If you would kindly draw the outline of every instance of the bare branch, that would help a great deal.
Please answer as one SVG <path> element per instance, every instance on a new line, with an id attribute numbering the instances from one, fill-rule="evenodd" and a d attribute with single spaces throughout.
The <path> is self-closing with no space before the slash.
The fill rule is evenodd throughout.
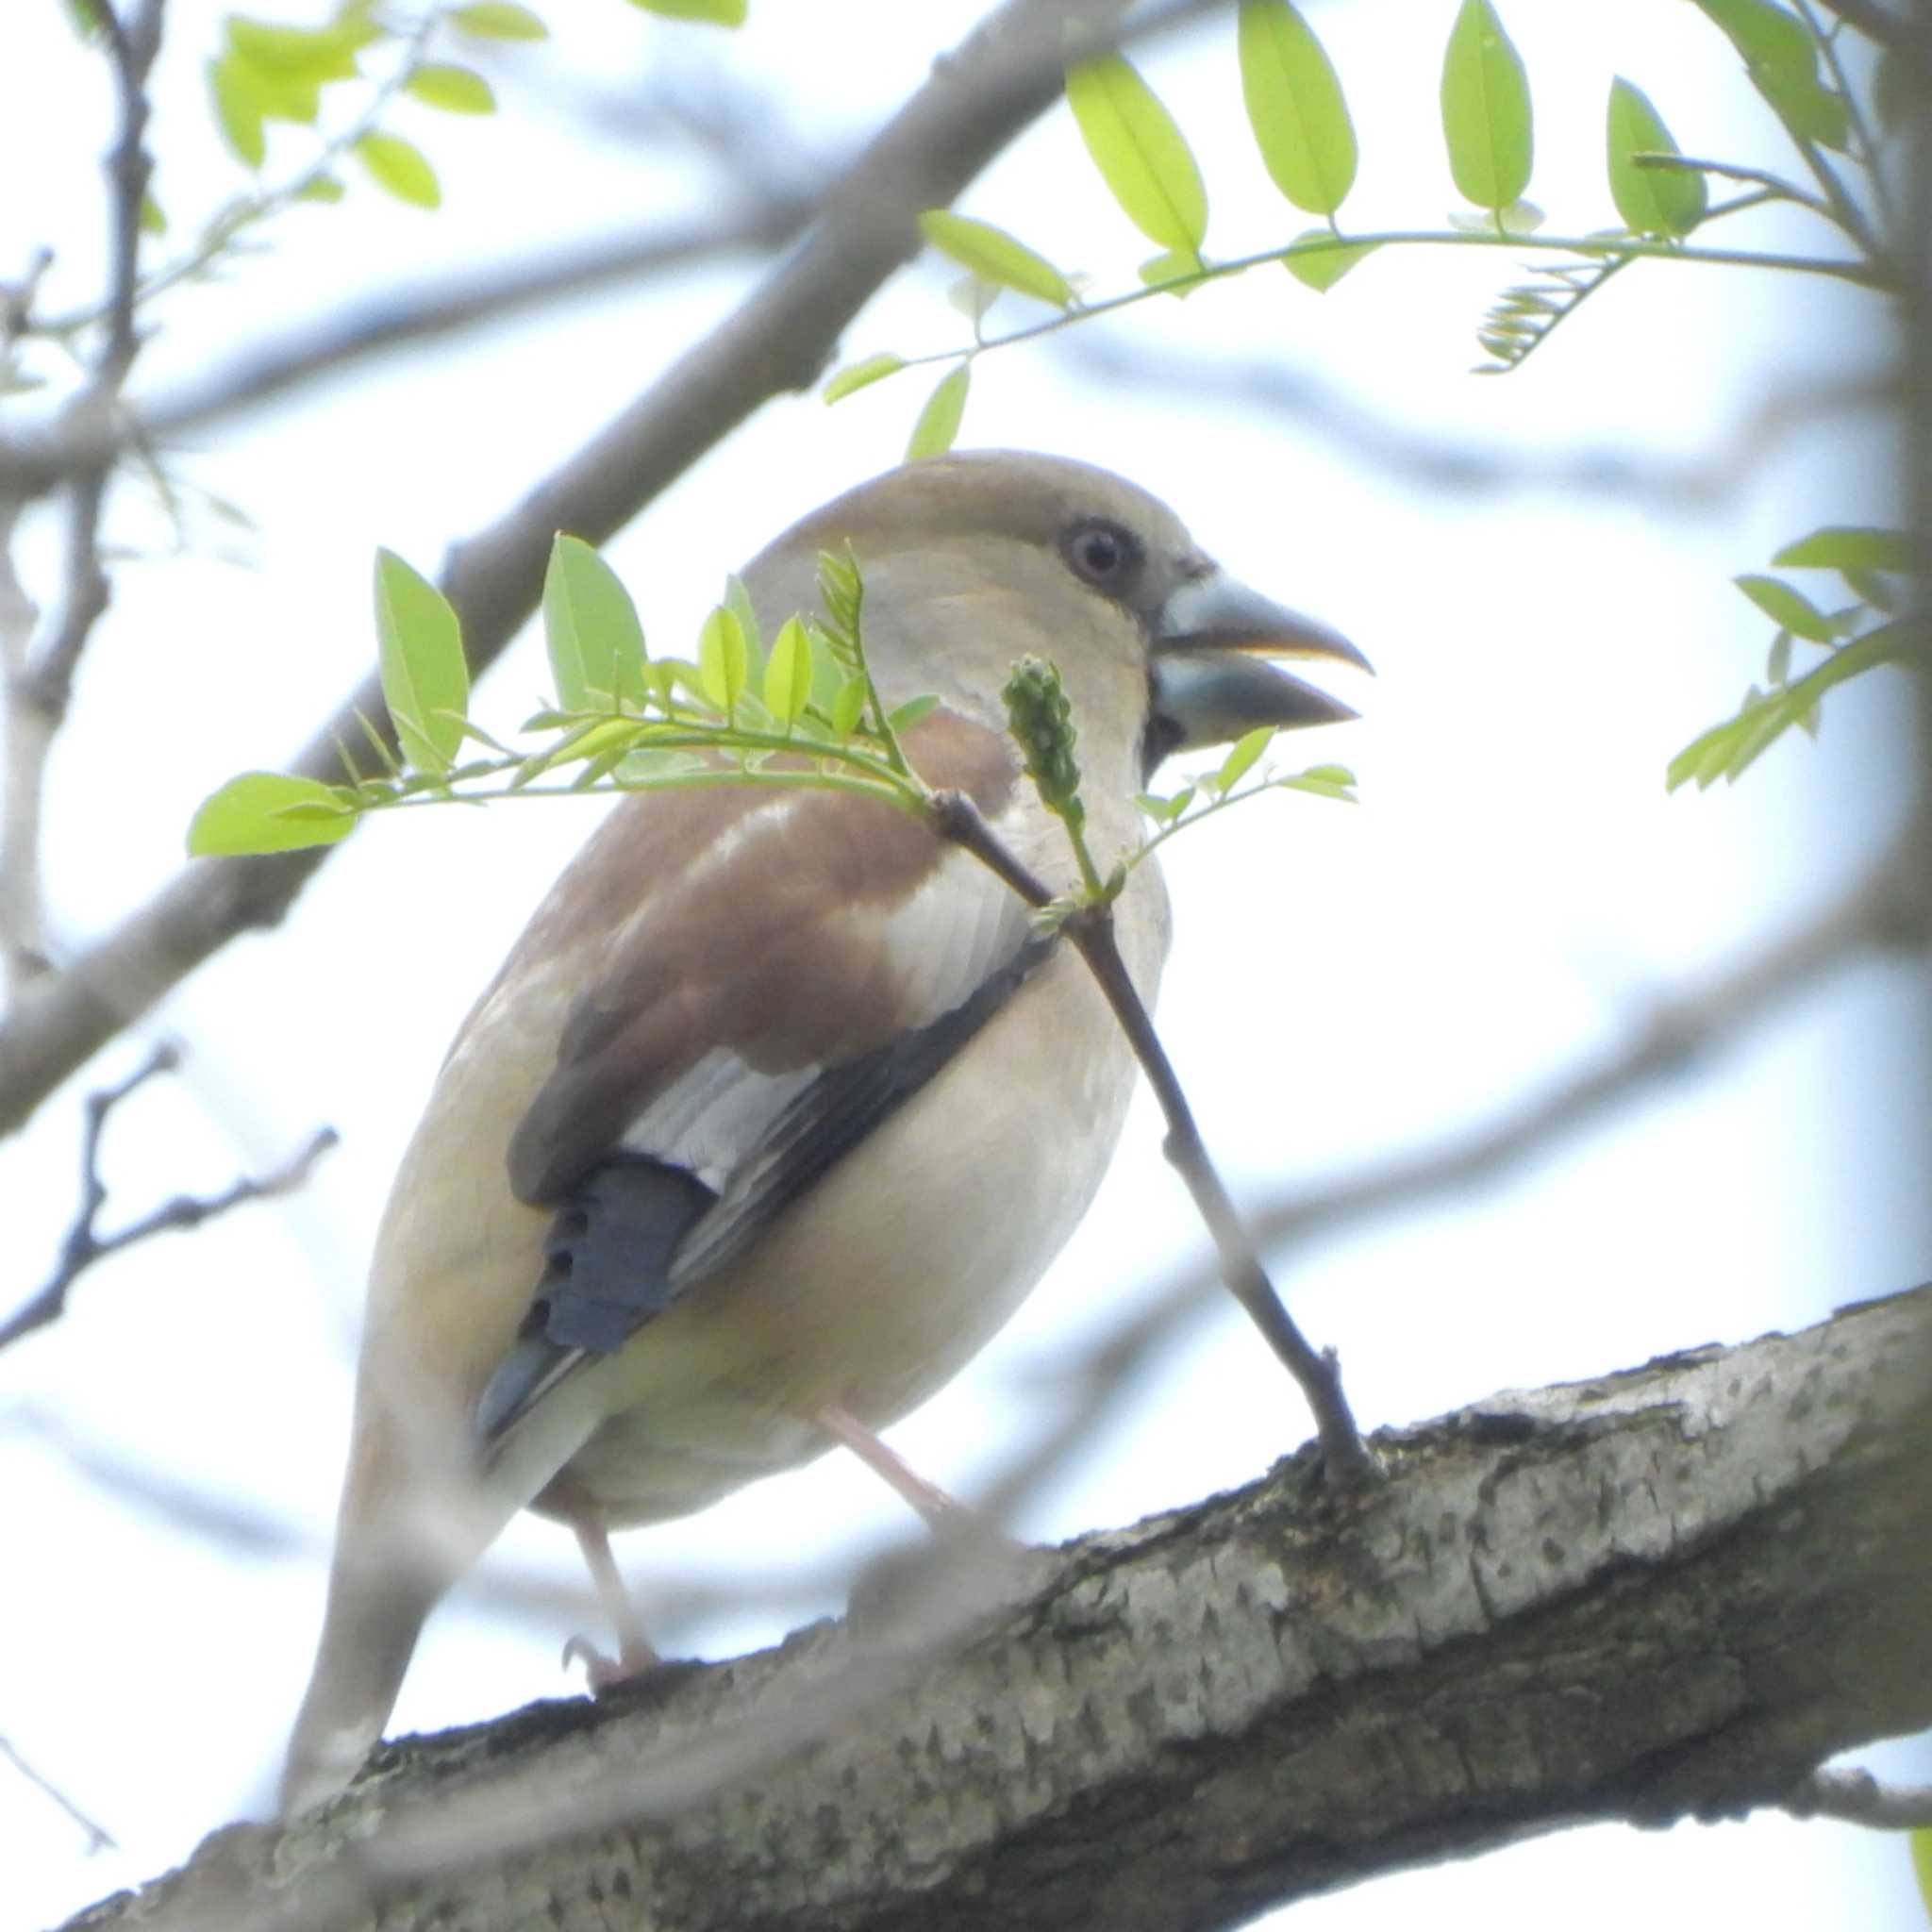
<path id="1" fill-rule="evenodd" d="M 338 1141 L 334 1128 L 321 1127 L 287 1164 L 260 1178 L 242 1177 L 212 1197 L 177 1196 L 109 1236 L 98 1235 L 95 1224 L 108 1193 L 99 1171 L 99 1145 L 108 1116 L 123 1100 L 150 1079 L 178 1066 L 178 1054 L 170 1046 L 157 1048 L 142 1065 L 116 1085 L 88 1096 L 82 1157 L 82 1204 L 64 1241 L 56 1269 L 42 1289 L 0 1326 L 0 1351 L 61 1317 L 74 1284 L 87 1269 L 107 1257 L 165 1232 L 192 1229 L 242 1204 L 292 1191 L 305 1183 L 316 1160 Z"/>
<path id="2" fill-rule="evenodd" d="M 4 639 L 7 774 L 4 814 L 0 814 L 0 873 L 8 880 L 0 900 L 0 957 L 11 985 L 28 979 L 43 968 L 40 847 L 45 763 L 66 712 L 80 656 L 110 596 L 99 552 L 99 523 L 111 463 L 106 457 L 73 469 L 62 593 L 54 628 L 38 649 L 13 636 Z M 107 161 L 109 186 L 109 269 L 105 332 L 89 378 L 66 411 L 66 430 L 88 441 L 111 423 L 139 346 L 133 324 L 142 211 L 152 169 L 144 140 L 149 110 L 145 86 L 159 45 L 164 0 L 142 0 L 125 24 L 106 3 L 98 10 L 116 86 L 120 127 Z M 8 560 L 0 591 L 8 608 L 0 615 L 0 630 L 8 630 L 32 608 L 19 590 Z M 0 483 L 0 549 L 9 548 L 20 498 Z"/>
<path id="3" fill-rule="evenodd" d="M 1349 1407 L 1333 1351 L 1318 1351 L 1306 1340 L 1274 1286 L 1202 1138 L 1183 1088 L 1119 952 L 1109 903 L 1091 902 L 1065 921 L 1062 928 L 1106 997 L 1162 1110 L 1167 1128 L 1164 1156 L 1185 1182 L 1215 1245 L 1224 1282 L 1297 1382 L 1316 1419 L 1326 1467 L 1340 1485 L 1359 1485 L 1373 1474 L 1373 1465 Z M 1053 904 L 1053 891 L 1002 843 L 966 793 L 949 791 L 934 794 L 931 807 L 934 829 L 978 859 L 1036 910 Z"/>
<path id="4" fill-rule="evenodd" d="M 12 1763 L 21 1775 L 44 1794 L 80 1827 L 88 1839 L 87 1851 L 90 1855 L 105 1849 L 118 1849 L 118 1840 L 35 1768 L 6 1737 L 0 1735 L 0 1754 Z"/>
<path id="5" fill-rule="evenodd" d="M 625 411 L 494 525 L 455 550 L 443 577 L 476 673 L 492 663 L 537 604 L 548 545 L 558 528 L 603 541 L 770 397 L 811 383 L 835 347 L 840 332 L 919 242 L 916 213 L 946 203 L 1058 94 L 1068 49 L 1097 43 L 1124 11 L 1126 0 L 1008 0 L 948 56 L 828 192 L 810 233 L 716 331 L 683 356 Z M 335 846 L 261 859 L 202 860 L 187 868 L 70 967 L 27 987 L 0 1032 L 0 1136 L 20 1126 L 50 1091 L 132 1020 L 241 931 L 275 924 Z M 358 738 L 356 715 L 386 717 L 374 675 L 312 740 L 294 769 L 313 776 L 339 777 L 338 743 Z"/>
<path id="6" fill-rule="evenodd" d="M 1924 952 L 1932 941 L 1932 885 L 1919 860 L 1921 834 L 1911 827 L 1867 877 L 1794 930 L 1744 955 L 1700 985 L 1654 997 L 1649 1021 L 1620 1044 L 1593 1056 L 1459 1136 L 1261 1207 L 1248 1217 L 1257 1241 L 1281 1267 L 1286 1250 L 1447 1196 L 1461 1196 L 1551 1151 L 1563 1138 L 1731 1043 L 1785 1003 L 1876 950 L 1902 948 Z M 995 1484 L 985 1507 L 998 1519 L 1010 1514 L 1136 1384 L 1141 1372 L 1214 1297 L 1217 1285 L 1190 1268 L 1071 1369 L 1056 1368 L 1059 1419 Z"/>

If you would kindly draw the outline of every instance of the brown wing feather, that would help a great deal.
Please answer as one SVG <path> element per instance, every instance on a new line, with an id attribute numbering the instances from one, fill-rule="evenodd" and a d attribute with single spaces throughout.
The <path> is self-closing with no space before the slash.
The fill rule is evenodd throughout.
<path id="1" fill-rule="evenodd" d="M 914 993 L 905 961 L 886 941 L 892 921 L 946 863 L 970 863 L 917 820 L 879 802 L 831 792 L 724 791 L 641 795 L 621 806 L 562 878 L 498 977 L 541 972 L 555 955 L 581 954 L 586 981 L 564 1024 L 556 1066 L 519 1124 L 509 1146 L 509 1177 L 520 1199 L 552 1202 L 619 1145 L 636 1123 L 713 1054 L 726 1053 L 749 1074 L 780 1079 L 860 1055 L 937 1016 L 928 974 Z M 906 750 L 928 783 L 965 790 L 990 817 L 1001 811 L 1016 780 L 1015 759 L 1000 735 L 941 709 L 908 733 Z M 970 984 L 941 986 L 937 1011 L 971 995 Z M 770 1108 L 774 1113 L 791 1091 L 774 1087 Z"/>

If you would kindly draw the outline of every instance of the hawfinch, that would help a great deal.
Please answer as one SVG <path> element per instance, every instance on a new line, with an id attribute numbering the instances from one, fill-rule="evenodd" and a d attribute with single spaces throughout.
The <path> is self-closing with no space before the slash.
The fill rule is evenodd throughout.
<path id="1" fill-rule="evenodd" d="M 1136 1071 L 1126 1041 L 1073 947 L 1040 937 L 1022 900 L 974 858 L 890 806 L 836 792 L 725 788 L 635 793 L 621 801 L 558 880 L 458 1031 L 395 1180 L 375 1243 L 349 1456 L 320 1648 L 289 1753 L 283 1802 L 293 1812 L 341 1790 L 380 1736 L 426 1613 L 523 1507 L 573 1525 L 607 1599 L 621 1604 L 607 1532 L 680 1516 L 842 1442 L 930 1513 L 941 1504 L 875 1437 L 952 1378 L 1013 1312 L 1082 1218 L 1115 1145 Z M 816 607 L 816 558 L 849 544 L 864 577 L 864 645 L 886 705 L 932 692 L 940 704 L 904 736 L 907 756 L 930 785 L 964 791 L 1008 849 L 1058 891 L 1077 881 L 1064 828 L 1044 811 L 1008 734 L 1001 692 L 1016 658 L 1051 659 L 1072 701 L 1090 845 L 1105 868 L 1141 836 L 1136 798 L 1163 757 L 1269 726 L 1337 722 L 1352 712 L 1262 660 L 1301 655 L 1363 662 L 1342 639 L 1231 580 L 1155 498 L 1100 469 L 1036 455 L 974 452 L 912 463 L 852 491 L 787 531 L 742 573 L 763 630 Z M 1152 861 L 1138 866 L 1116 908 L 1119 945 L 1142 998 L 1152 1004 L 1169 942 L 1168 900 Z M 625 1667 L 652 1658 L 620 1608 Z"/>

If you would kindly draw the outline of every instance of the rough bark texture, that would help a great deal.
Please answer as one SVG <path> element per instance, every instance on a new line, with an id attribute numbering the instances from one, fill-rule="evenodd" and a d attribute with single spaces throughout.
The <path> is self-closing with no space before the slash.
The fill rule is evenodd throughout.
<path id="1" fill-rule="evenodd" d="M 1389 1478 L 1362 1498 L 1338 1504 L 1297 1457 L 1245 1490 L 1038 1557 L 1024 1598 L 980 1615 L 961 1641 L 958 1571 L 941 1598 L 957 1632 L 941 1648 L 827 1624 L 739 1662 L 668 1673 L 617 1702 L 541 1704 L 490 1725 L 397 1743 L 339 1804 L 286 1831 L 239 1826 L 212 1839 L 185 1871 L 83 1914 L 77 1925 L 641 1928 L 1147 1928 L 1226 1926 L 1305 1893 L 1579 1821 L 1722 1815 L 1779 1799 L 1827 1753 L 1932 1723 L 1932 1289 L 1851 1309 L 1802 1335 L 1690 1354 L 1588 1383 L 1499 1396 L 1432 1424 L 1376 1439 Z"/>

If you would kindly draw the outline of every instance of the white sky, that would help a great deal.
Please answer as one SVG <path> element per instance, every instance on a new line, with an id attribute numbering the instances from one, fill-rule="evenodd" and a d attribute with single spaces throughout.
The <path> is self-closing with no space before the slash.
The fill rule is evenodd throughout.
<path id="1" fill-rule="evenodd" d="M 1833 694 L 1821 744 L 1783 744 L 1736 791 L 1666 798 L 1663 763 L 1759 674 L 1769 628 L 1727 582 L 1815 525 L 1893 515 L 1883 442 L 1814 432 L 1785 442 L 1708 511 L 1528 491 L 1444 497 L 1254 408 L 1094 381 L 1058 355 L 1027 349 L 981 362 L 962 441 L 1080 455 L 1155 487 L 1235 571 L 1346 631 L 1377 664 L 1362 723 L 1304 741 L 1360 774 L 1360 808 L 1284 798 L 1180 841 L 1168 867 L 1180 931 L 1160 1017 L 1213 1147 L 1253 1199 L 1471 1123 L 1641 1014 L 1652 991 L 1783 924 L 1877 849 L 1898 812 L 1906 689 L 1885 674 Z M 593 809 L 534 806 L 382 822 L 328 868 L 280 935 L 232 946 L 144 1031 L 190 1042 L 188 1078 L 141 1095 L 110 1129 L 108 1222 L 276 1161 L 325 1120 L 345 1137 L 300 1199 L 144 1248 L 86 1278 L 64 1323 L 0 1358 L 0 1480 L 12 1565 L 0 1600 L 0 1731 L 122 1840 L 97 1857 L 41 1796 L 0 1766 L 0 1932 L 40 1925 L 176 1860 L 224 1819 L 260 1810 L 308 1667 L 344 1429 L 362 1261 L 393 1163 L 454 1024 Z M 1401 1424 L 1483 1395 L 1803 1322 L 1926 1275 L 1923 975 L 1871 965 L 1500 1189 L 1323 1247 L 1282 1282 L 1312 1335 L 1340 1348 L 1364 1422 Z M 559 311 L 341 383 L 210 440 L 183 467 L 260 525 L 250 569 L 202 555 L 124 571 L 52 772 L 48 871 L 60 939 L 75 944 L 174 872 L 193 804 L 234 770 L 284 759 L 371 660 L 370 557 L 384 542 L 428 570 L 634 393 L 747 286 L 741 268 Z M 356 186 L 345 208 L 298 212 L 226 284 L 169 303 L 142 385 L 391 281 L 706 203 L 708 183 L 688 155 L 620 144 L 630 78 L 713 55 L 780 97 L 797 141 L 831 158 L 899 101 L 979 8 L 761 0 L 736 42 L 654 25 L 614 0 L 554 1 L 558 41 L 491 70 L 511 111 L 493 125 L 402 112 L 444 175 L 447 207 L 431 219 Z M 1631 271 L 1514 376 L 1473 381 L 1474 325 L 1511 261 L 1474 251 L 1377 258 L 1323 299 L 1270 271 L 1111 326 L 1112 341 L 1282 358 L 1398 424 L 1524 456 L 1587 446 L 1690 458 L 1754 406 L 1869 363 L 1879 305 L 1840 288 L 1663 265 Z M 1299 1932 L 1481 1913 L 1500 1932 L 1562 1916 L 1574 1932 L 1747 1912 L 1759 1929 L 1920 1924 L 1902 1842 L 1773 1820 L 1723 1828 L 1576 1833 L 1304 1906 Z M 1679 0 L 1599 8 L 1508 0 L 1539 109 L 1535 198 L 1563 233 L 1607 225 L 1602 105 L 1612 71 L 1644 86 L 1687 150 L 1786 166 L 1779 140 L 1716 31 Z M 683 650 L 724 573 L 803 510 L 895 459 L 931 375 L 899 378 L 827 412 L 811 397 L 772 405 L 610 547 L 659 643 Z M 916 1466 L 969 1498 L 1025 1443 L 1027 1388 L 1200 1241 L 1141 1106 L 1102 1202 L 1042 1290 L 976 1365 L 892 1438 Z M 1019 1528 L 1057 1539 L 1253 1478 L 1305 1433 L 1300 1404 L 1232 1307 L 1208 1319 Z M 54 242 L 53 306 L 95 290 L 105 81 L 44 8 L 9 9 L 0 86 L 0 275 Z M 1349 93 L 1364 157 L 1348 225 L 1431 225 L 1451 202 L 1434 106 L 1451 0 L 1393 0 L 1317 16 Z M 641 1599 L 682 1577 L 767 1580 L 851 1561 L 908 1527 L 894 1499 L 837 1458 L 619 1546 Z M 1150 252 L 1112 208 L 1059 110 L 1013 149 L 962 202 L 1111 290 Z M 1274 195 L 1240 124 L 1230 27 L 1144 62 L 1203 158 L 1218 256 L 1274 244 L 1306 224 Z M 457 1602 L 432 1623 L 395 1717 L 400 1729 L 477 1718 L 572 1688 L 554 1664 L 565 1620 L 534 1630 Z M 79 1092 L 134 1064 L 123 1047 L 0 1152 L 4 1304 L 44 1275 L 75 1200 Z M 158 105 L 158 192 L 183 236 L 236 182 L 208 132 L 199 82 L 218 9 L 176 0 Z M 88 1454 L 240 1502 L 290 1527 L 293 1547 L 257 1554 L 195 1534 L 88 1478 Z M 899 278 L 848 334 L 846 355 L 946 346 L 963 334 L 930 262 Z M 724 1656 L 836 1607 L 837 1591 L 659 1634 L 672 1651 Z M 513 726 L 545 682 L 529 639 L 482 688 L 483 721 Z M 505 1538 L 504 1561 L 576 1582 L 569 1539 L 532 1521 Z M 43 519 L 25 550 L 37 592 L 52 596 L 58 528 Z M 587 138 L 563 103 L 589 83 L 617 119 Z M 1737 239 L 1834 247 L 1798 224 L 1756 219 Z M 124 505 L 117 533 L 152 542 L 156 520 Z M 277 134 L 272 171 L 300 163 L 301 138 Z"/>

